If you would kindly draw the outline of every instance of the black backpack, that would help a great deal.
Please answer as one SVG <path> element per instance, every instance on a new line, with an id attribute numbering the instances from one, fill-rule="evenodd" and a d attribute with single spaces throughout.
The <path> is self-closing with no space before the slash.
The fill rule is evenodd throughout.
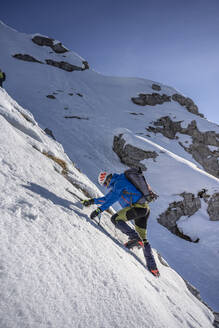
<path id="1" fill-rule="evenodd" d="M 150 202 L 151 201 L 155 198 L 156 200 L 157 196 L 155 193 L 154 194 L 150 187 L 146 181 L 141 169 L 141 168 L 133 168 L 126 170 L 124 173 L 126 178 L 142 193 L 142 197 L 139 199 L 138 203 L 140 203 L 141 204 L 146 202 L 146 201 Z"/>

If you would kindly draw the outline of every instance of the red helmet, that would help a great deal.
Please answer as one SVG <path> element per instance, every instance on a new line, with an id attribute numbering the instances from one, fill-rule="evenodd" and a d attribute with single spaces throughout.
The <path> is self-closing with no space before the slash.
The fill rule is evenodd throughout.
<path id="1" fill-rule="evenodd" d="M 104 185 L 106 182 L 106 180 L 110 177 L 111 179 L 112 175 L 112 174 L 105 171 L 101 171 L 99 174 L 98 179 L 98 181 L 100 185 Z"/>
<path id="2" fill-rule="evenodd" d="M 98 181 L 100 185 L 104 185 L 104 183 L 106 179 L 106 178 L 108 175 L 108 173 L 104 171 L 100 172 L 98 177 Z"/>

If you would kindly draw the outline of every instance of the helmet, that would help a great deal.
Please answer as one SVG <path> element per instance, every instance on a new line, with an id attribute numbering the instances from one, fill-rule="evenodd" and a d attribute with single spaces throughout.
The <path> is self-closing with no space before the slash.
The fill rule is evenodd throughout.
<path id="1" fill-rule="evenodd" d="M 113 175 L 105 171 L 101 171 L 99 174 L 98 179 L 98 181 L 100 185 L 104 185 L 106 181 L 109 177 L 111 178 L 112 176 Z"/>
<path id="2" fill-rule="evenodd" d="M 100 185 L 104 185 L 104 183 L 108 174 L 107 172 L 103 171 L 101 171 L 98 176 L 98 181 Z"/>

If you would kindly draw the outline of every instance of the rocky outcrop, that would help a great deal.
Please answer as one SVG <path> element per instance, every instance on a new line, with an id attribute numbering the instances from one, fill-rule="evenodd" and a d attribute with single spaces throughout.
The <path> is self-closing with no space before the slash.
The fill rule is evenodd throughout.
<path id="1" fill-rule="evenodd" d="M 214 193 L 216 194 L 213 194 L 208 203 L 208 206 L 207 211 L 211 220 L 214 221 L 219 221 L 219 193 Z"/>
<path id="2" fill-rule="evenodd" d="M 74 115 L 70 116 L 64 116 L 64 118 L 68 119 L 72 119 L 85 120 L 89 120 L 89 118 L 87 117 L 82 117 Z"/>
<path id="3" fill-rule="evenodd" d="M 47 128 L 44 130 L 46 134 L 50 136 L 52 139 L 56 140 L 53 134 L 52 130 L 51 130 Z"/>
<path id="4" fill-rule="evenodd" d="M 180 132 L 182 128 L 181 129 L 181 125 L 182 121 L 172 121 L 169 116 L 164 116 L 166 117 L 162 117 L 152 124 L 157 127 L 155 128 L 149 125 L 148 131 L 156 133 L 161 133 L 166 137 L 170 139 L 175 139 L 176 137 L 176 133 Z"/>
<path id="5" fill-rule="evenodd" d="M 142 93 L 137 96 L 139 97 L 132 97 L 131 99 L 133 102 L 134 103 L 138 105 L 145 106 L 147 105 L 154 106 L 158 104 L 162 104 L 165 102 L 169 102 L 171 101 L 171 97 L 166 95 L 166 94 L 161 95 L 157 93 L 147 94 L 142 94 Z"/>
<path id="6" fill-rule="evenodd" d="M 155 151 L 146 151 L 126 143 L 125 139 L 123 138 L 123 134 L 118 135 L 120 136 L 114 136 L 113 145 L 113 149 L 116 154 L 117 154 L 121 161 L 123 163 L 130 167 L 134 167 L 139 168 L 140 166 L 143 171 L 147 169 L 145 165 L 139 162 L 143 161 L 142 160 L 151 158 L 155 160 L 158 155 Z"/>
<path id="7" fill-rule="evenodd" d="M 152 89 L 156 91 L 161 91 L 161 89 L 160 85 L 156 84 L 152 84 Z"/>
<path id="8" fill-rule="evenodd" d="M 158 221 L 159 223 L 165 227 L 174 234 L 186 240 L 193 242 L 198 242 L 199 240 L 200 239 L 193 240 L 188 236 L 184 235 L 183 233 L 179 231 L 177 224 L 177 221 L 183 216 L 191 216 L 197 212 L 201 207 L 201 202 L 199 197 L 195 197 L 195 195 L 191 193 L 185 193 L 185 192 L 179 195 L 184 198 L 182 199 L 184 200 L 180 201 L 171 203 L 166 211 L 159 216 Z"/>
<path id="9" fill-rule="evenodd" d="M 54 42 L 54 39 L 45 37 L 39 35 L 32 37 L 32 41 L 36 44 L 40 46 L 46 46 L 50 47 L 53 51 L 60 54 L 63 53 L 68 52 L 69 50 L 63 46 L 61 42 L 57 43 Z"/>
<path id="10" fill-rule="evenodd" d="M 51 99 L 55 99 L 57 98 L 53 95 L 50 94 L 46 96 L 47 98 Z"/>
<path id="11" fill-rule="evenodd" d="M 186 107 L 187 110 L 192 113 L 198 115 L 202 117 L 204 117 L 204 115 L 199 113 L 198 108 L 197 104 L 196 106 L 192 99 L 183 96 L 179 94 L 175 94 L 173 95 L 172 96 L 172 100 L 176 101 L 177 102 L 182 106 Z"/>
<path id="12" fill-rule="evenodd" d="M 84 69 L 84 68 L 74 65 L 67 63 L 69 62 L 62 61 L 58 62 L 60 61 L 56 61 L 49 59 L 47 59 L 45 60 L 47 64 L 61 69 L 69 72 L 76 71 L 83 71 Z"/>
<path id="13" fill-rule="evenodd" d="M 38 60 L 32 56 L 31 56 L 27 54 L 22 54 L 18 53 L 20 54 L 15 54 L 11 57 L 13 57 L 17 59 L 29 62 L 34 62 L 44 64 L 44 63 Z"/>
<path id="14" fill-rule="evenodd" d="M 177 102 L 182 106 L 183 106 L 190 112 L 194 114 L 199 116 L 204 117 L 204 115 L 198 112 L 198 106 L 194 103 L 192 99 L 176 93 L 171 96 L 169 96 L 165 94 L 160 95 L 159 93 L 145 94 L 141 93 L 136 97 L 132 97 L 131 100 L 136 104 L 142 106 L 151 105 L 149 106 L 154 106 L 158 104 L 162 104 L 165 102 L 169 102 L 172 100 Z M 160 85 L 156 84 L 152 84 L 152 89 L 156 91 L 161 91 L 161 89 Z"/>
<path id="15" fill-rule="evenodd" d="M 218 160 L 219 154 L 219 150 L 211 150 L 210 146 L 219 147 L 219 135 L 214 131 L 209 131 L 203 132 L 199 131 L 196 121 L 194 120 L 184 129 L 181 125 L 182 121 L 172 121 L 169 116 L 165 116 L 154 122 L 154 126 L 149 126 L 147 129 L 148 131 L 156 133 L 162 133 L 166 137 L 170 139 L 177 139 L 176 134 L 179 133 L 187 135 L 192 137 L 192 142 L 188 147 L 181 142 L 178 143 L 184 148 L 184 150 L 191 154 L 196 161 L 201 164 L 204 169 L 209 173 L 219 178 L 219 164 Z"/>
<path id="16" fill-rule="evenodd" d="M 89 69 L 89 65 L 87 61 L 82 61 L 83 66 L 84 64 L 83 70 L 85 70 Z"/>
<path id="17" fill-rule="evenodd" d="M 46 46 L 51 48 L 54 52 L 58 54 L 62 54 L 67 52 L 69 51 L 66 47 L 65 48 L 61 42 L 56 42 L 54 39 L 46 37 L 39 35 L 37 35 L 32 38 L 32 41 L 39 46 Z M 87 61 L 82 61 L 82 67 L 81 67 L 67 63 L 68 62 L 60 62 L 49 59 L 47 59 L 46 62 L 49 65 L 51 65 L 65 70 L 71 72 L 76 70 L 81 71 L 89 69 L 89 65 Z"/>

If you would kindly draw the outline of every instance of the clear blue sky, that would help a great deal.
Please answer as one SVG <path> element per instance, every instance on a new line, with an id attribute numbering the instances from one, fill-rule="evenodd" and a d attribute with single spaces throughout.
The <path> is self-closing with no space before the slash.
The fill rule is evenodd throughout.
<path id="1" fill-rule="evenodd" d="M 36 1 L 30 0 L 8 0 L 1 3 L 0 19 L 5 23 L 21 32 L 30 33 L 40 33 L 58 39 L 69 48 L 88 60 L 91 67 L 97 71 L 109 75 L 142 77 L 172 86 L 193 99 L 199 107 L 200 111 L 210 120 L 219 124 L 219 0 L 96 0 L 40 0 Z"/>

